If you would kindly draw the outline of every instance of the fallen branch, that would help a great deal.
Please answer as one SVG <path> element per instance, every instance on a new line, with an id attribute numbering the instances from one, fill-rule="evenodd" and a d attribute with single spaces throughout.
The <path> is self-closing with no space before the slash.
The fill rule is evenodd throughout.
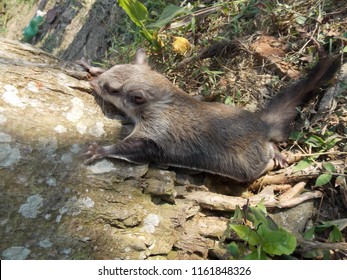
<path id="1" fill-rule="evenodd" d="M 283 184 L 287 184 L 294 183 L 301 181 L 307 181 L 310 179 L 316 178 L 322 174 L 322 167 L 323 163 L 319 162 L 311 165 L 303 170 L 295 172 L 293 172 L 293 166 L 290 166 L 284 169 L 279 170 L 274 172 L 271 172 L 261 177 L 250 185 L 248 189 L 253 192 L 267 185 Z M 341 170 L 342 174 L 345 164 L 343 160 L 330 161 L 335 166 L 336 170 Z"/>
<path id="2" fill-rule="evenodd" d="M 326 243 L 315 241 L 305 240 L 305 239 L 301 237 L 297 237 L 298 245 L 302 246 L 302 250 L 304 253 L 316 249 L 337 250 L 339 250 L 347 252 L 347 244 L 346 242 L 332 243 Z"/>
<path id="3" fill-rule="evenodd" d="M 248 202 L 250 206 L 254 206 L 258 204 L 262 200 L 266 208 L 289 208 L 297 205 L 307 200 L 322 197 L 322 193 L 319 191 L 315 191 L 300 193 L 304 188 L 305 184 L 304 182 L 300 182 L 288 191 L 278 197 L 274 192 L 277 186 L 267 186 L 263 191 L 256 195 L 249 198 L 236 197 L 207 192 L 199 191 L 192 192 L 187 194 L 184 198 L 197 202 L 202 208 L 212 210 L 224 211 L 228 212 L 236 210 L 236 206 L 243 206 Z"/>

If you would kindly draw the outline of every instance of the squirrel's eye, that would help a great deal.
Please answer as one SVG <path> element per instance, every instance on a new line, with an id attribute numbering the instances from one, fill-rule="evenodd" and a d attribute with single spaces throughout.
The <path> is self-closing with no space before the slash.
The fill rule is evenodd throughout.
<path id="1" fill-rule="evenodd" d="M 115 95 L 119 94 L 119 90 L 115 89 L 113 89 L 109 91 L 110 96 L 111 95 Z"/>
<path id="2" fill-rule="evenodd" d="M 138 105 L 142 104 L 146 102 L 146 100 L 143 96 L 135 95 L 132 97 L 134 103 Z"/>

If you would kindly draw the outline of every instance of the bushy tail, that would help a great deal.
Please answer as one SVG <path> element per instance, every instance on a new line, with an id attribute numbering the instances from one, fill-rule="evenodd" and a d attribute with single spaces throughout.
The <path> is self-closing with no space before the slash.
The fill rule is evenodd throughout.
<path id="1" fill-rule="evenodd" d="M 321 86 L 322 86 L 329 82 L 340 68 L 341 64 L 341 56 L 328 56 L 321 59 L 306 77 L 290 85 L 275 96 L 265 107 L 260 113 L 263 120 L 269 124 L 270 130 L 270 136 L 272 140 L 278 142 L 286 140 L 288 136 L 289 125 L 297 115 L 296 107 L 301 105 L 302 103 L 315 96 L 314 90 Z"/>

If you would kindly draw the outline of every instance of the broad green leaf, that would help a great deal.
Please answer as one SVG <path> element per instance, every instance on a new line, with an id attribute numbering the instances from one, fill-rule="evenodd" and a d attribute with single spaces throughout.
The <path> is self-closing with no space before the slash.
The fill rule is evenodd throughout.
<path id="1" fill-rule="evenodd" d="M 260 250 L 260 252 L 259 252 L 256 250 L 251 253 L 247 255 L 242 259 L 247 260 L 266 260 L 268 259 L 264 251 Z"/>
<path id="2" fill-rule="evenodd" d="M 335 167 L 332 163 L 328 162 L 324 162 L 323 165 L 323 166 L 325 169 L 327 171 L 331 173 L 332 173 L 336 172 L 336 168 Z"/>
<path id="3" fill-rule="evenodd" d="M 248 227 L 243 225 L 231 224 L 230 226 L 236 233 L 241 239 L 247 242 L 251 245 L 258 245 L 260 241 L 260 239 L 256 232 L 251 229 Z"/>
<path id="4" fill-rule="evenodd" d="M 250 207 L 247 217 L 254 225 L 256 229 L 260 235 L 265 234 L 270 230 L 276 230 L 279 228 L 278 227 L 274 221 L 261 210 L 261 208 L 255 207 Z"/>
<path id="5" fill-rule="evenodd" d="M 239 256 L 239 249 L 237 244 L 235 243 L 237 242 L 231 242 L 231 243 L 227 245 L 227 248 L 230 253 L 233 257 L 235 257 Z"/>
<path id="6" fill-rule="evenodd" d="M 335 226 L 333 226 L 333 228 L 329 235 L 328 240 L 331 242 L 340 242 L 344 239 L 343 238 L 341 231 Z"/>
<path id="7" fill-rule="evenodd" d="M 279 231 L 274 231 L 270 232 L 263 238 L 261 242 L 263 250 L 267 253 L 271 255 L 281 255 L 285 254 L 288 255 L 293 253 L 296 247 L 296 239 L 294 235 L 290 233 L 283 230 L 277 230 Z"/>
<path id="8" fill-rule="evenodd" d="M 246 260 L 258 260 L 258 256 L 257 251 L 251 251 L 253 252 L 247 255 L 242 259 Z"/>
<path id="9" fill-rule="evenodd" d="M 312 160 L 311 160 L 307 158 L 307 159 L 302 160 L 297 163 L 293 168 L 293 171 L 294 173 L 299 171 L 303 170 L 308 167 L 312 164 Z"/>
<path id="10" fill-rule="evenodd" d="M 130 18 L 136 25 L 140 27 L 144 27 L 144 23 L 147 21 L 148 17 L 148 11 L 146 7 L 140 2 L 136 0 L 118 0 L 118 3 L 124 10 Z"/>
<path id="11" fill-rule="evenodd" d="M 158 21 L 155 22 L 149 25 L 148 24 L 148 28 L 160 28 L 164 26 L 170 22 L 178 15 L 182 13 L 186 13 L 190 12 L 183 7 L 181 7 L 171 4 L 170 4 L 164 9 L 159 18 Z"/>
<path id="12" fill-rule="evenodd" d="M 256 231 L 258 235 L 260 238 L 261 239 L 265 237 L 270 231 L 271 233 L 271 230 L 268 225 L 269 224 L 263 223 L 259 223 L 256 228 Z"/>
<path id="13" fill-rule="evenodd" d="M 332 175 L 330 174 L 321 174 L 316 180 L 315 186 L 322 186 L 328 183 L 332 179 Z"/>
<path id="14" fill-rule="evenodd" d="M 343 52 L 347 52 L 347 47 L 346 45 L 343 49 Z"/>

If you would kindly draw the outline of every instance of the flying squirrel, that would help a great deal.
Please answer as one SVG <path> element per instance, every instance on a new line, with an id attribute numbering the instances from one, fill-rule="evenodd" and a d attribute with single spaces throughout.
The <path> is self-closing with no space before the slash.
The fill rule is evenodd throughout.
<path id="1" fill-rule="evenodd" d="M 287 163 L 284 157 L 276 147 L 275 143 L 287 140 L 291 123 L 298 114 L 297 107 L 316 95 L 315 89 L 329 82 L 340 68 L 341 56 L 328 56 L 321 58 L 306 77 L 293 83 L 279 92 L 268 104 L 257 112 L 253 112 L 219 103 L 211 103 L 200 101 L 192 97 L 174 85 L 162 75 L 151 69 L 147 62 L 146 52 L 142 49 L 138 49 L 132 64 L 116 65 L 108 70 L 92 67 L 85 63 L 81 63 L 95 78 L 90 82 L 96 93 L 125 113 L 134 123 L 134 128 L 131 134 L 118 143 L 108 146 L 100 146 L 96 143 L 91 144 L 86 154 L 88 158 L 85 162 L 88 164 L 97 159 L 105 157 L 117 158 L 138 164 L 143 164 L 152 162 L 161 165 L 185 168 L 216 174 L 231 178 L 240 182 L 251 182 L 255 180 L 267 171 L 278 165 L 282 167 Z"/>

